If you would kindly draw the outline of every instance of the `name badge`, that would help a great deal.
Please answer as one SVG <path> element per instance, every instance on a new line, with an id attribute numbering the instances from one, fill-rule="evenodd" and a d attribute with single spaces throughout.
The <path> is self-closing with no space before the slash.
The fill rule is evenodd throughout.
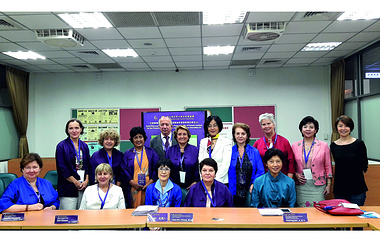
<path id="1" fill-rule="evenodd" d="M 140 174 L 142 173 L 138 174 L 138 184 L 144 186 L 146 185 L 146 175 L 144 174 Z"/>
<path id="2" fill-rule="evenodd" d="M 307 180 L 312 180 L 313 178 L 312 174 L 311 169 L 304 169 L 303 172 L 304 175 Z"/>
<path id="3" fill-rule="evenodd" d="M 238 172 L 238 179 L 237 179 L 239 184 L 241 185 L 245 185 L 246 183 L 246 176 L 244 172 Z"/>
<path id="4" fill-rule="evenodd" d="M 83 182 L 85 178 L 85 171 L 83 170 L 77 170 L 78 175 L 80 176 L 80 180 L 78 181 Z"/>
<path id="5" fill-rule="evenodd" d="M 186 172 L 184 171 L 179 171 L 180 175 L 180 181 L 181 183 L 185 183 Z"/>

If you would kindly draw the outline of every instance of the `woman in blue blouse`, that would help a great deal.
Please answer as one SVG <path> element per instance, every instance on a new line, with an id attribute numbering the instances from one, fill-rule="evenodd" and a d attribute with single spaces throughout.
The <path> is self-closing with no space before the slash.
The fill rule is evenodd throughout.
<path id="1" fill-rule="evenodd" d="M 252 193 L 251 207 L 263 207 L 268 208 L 275 207 L 295 207 L 296 200 L 296 196 L 295 183 L 292 179 L 282 173 L 281 171 L 283 163 L 285 160 L 285 154 L 280 150 L 276 148 L 271 148 L 266 151 L 264 156 L 264 160 L 268 168 L 268 172 L 255 180 Z"/>
<path id="2" fill-rule="evenodd" d="M 150 184 L 147 188 L 146 192 L 145 203 L 147 205 L 157 205 L 160 207 L 180 207 L 182 198 L 182 195 L 180 187 L 169 179 L 171 172 L 173 168 L 173 163 L 168 159 L 160 159 L 157 164 L 155 168 L 159 179 L 154 184 Z"/>
<path id="3" fill-rule="evenodd" d="M 236 144 L 232 148 L 232 152 L 231 161 L 228 174 L 229 180 L 229 189 L 234 198 L 234 207 L 246 207 L 250 206 L 251 195 L 255 179 L 264 174 L 264 169 L 261 157 L 258 150 L 250 145 L 249 144 L 251 135 L 249 125 L 242 123 L 235 123 L 232 129 L 233 140 Z"/>
<path id="4" fill-rule="evenodd" d="M 38 154 L 34 153 L 29 153 L 23 157 L 20 163 L 20 167 L 23 174 L 21 177 L 14 180 L 10 183 L 0 200 L 0 212 L 19 212 L 45 210 L 55 210 L 59 208 L 59 201 L 57 192 L 49 181 L 38 177 L 39 174 L 43 165 L 42 160 Z"/>

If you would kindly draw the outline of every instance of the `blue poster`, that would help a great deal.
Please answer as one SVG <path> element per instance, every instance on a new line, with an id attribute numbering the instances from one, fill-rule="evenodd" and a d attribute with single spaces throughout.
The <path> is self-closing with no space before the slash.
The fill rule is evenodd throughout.
<path id="1" fill-rule="evenodd" d="M 160 134 L 159 125 L 159 119 L 163 116 L 167 116 L 171 118 L 173 127 L 172 129 L 173 133 L 175 129 L 178 125 L 186 125 L 190 131 L 191 136 L 189 144 L 199 147 L 200 140 L 204 138 L 204 122 L 206 118 L 207 112 L 205 111 L 172 111 L 170 112 L 142 112 L 142 126 L 146 132 L 147 138 L 145 145 L 149 145 L 150 140 L 156 136 Z"/>

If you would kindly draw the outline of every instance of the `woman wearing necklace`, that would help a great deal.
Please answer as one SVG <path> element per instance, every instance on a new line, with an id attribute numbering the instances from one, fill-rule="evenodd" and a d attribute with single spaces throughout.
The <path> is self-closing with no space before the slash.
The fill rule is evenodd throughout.
<path id="1" fill-rule="evenodd" d="M 50 181 L 38 177 L 43 166 L 42 160 L 38 154 L 34 153 L 29 153 L 23 157 L 20 163 L 20 168 L 23 175 L 20 177 L 12 181 L 6 189 L 0 200 L 0 213 L 5 212 L 19 212 L 45 210 L 55 210 L 59 208 L 59 204 L 58 193 L 53 187 Z"/>
<path id="2" fill-rule="evenodd" d="M 296 177 L 297 206 L 301 207 L 312 207 L 314 206 L 313 202 L 318 202 L 324 200 L 327 195 L 331 192 L 332 171 L 332 167 L 330 154 L 330 150 L 327 143 L 317 140 L 316 135 L 319 129 L 319 123 L 311 116 L 306 116 L 299 124 L 299 129 L 303 138 L 304 139 L 292 144 L 292 148 L 297 166 Z"/>
<path id="3" fill-rule="evenodd" d="M 351 134 L 354 128 L 354 123 L 352 119 L 345 115 L 343 115 L 336 119 L 335 126 L 339 134 L 340 138 L 330 144 L 331 151 L 335 164 L 334 195 L 335 199 L 345 199 L 360 206 L 364 205 L 366 197 L 366 192 L 368 189 L 365 181 L 364 174 L 368 168 L 368 163 L 367 152 L 365 144 L 362 140 L 352 137 Z"/>
<path id="4" fill-rule="evenodd" d="M 261 156 L 264 164 L 264 168 L 267 173 L 268 169 L 265 164 L 263 159 L 266 151 L 271 148 L 277 148 L 281 150 L 285 154 L 285 158 L 281 172 L 286 175 L 292 178 L 295 172 L 295 167 L 294 156 L 292 151 L 291 146 L 288 140 L 275 132 L 276 123 L 275 122 L 274 115 L 270 113 L 264 113 L 259 116 L 259 122 L 264 133 L 264 136 L 256 141 L 252 146 L 258 149 Z"/>
<path id="5" fill-rule="evenodd" d="M 253 184 L 256 178 L 264 174 L 264 169 L 261 157 L 257 149 L 249 145 L 251 135 L 249 125 L 242 123 L 235 123 L 232 129 L 233 139 L 236 144 L 232 148 L 231 162 L 228 174 L 229 178 L 229 189 L 234 198 L 234 207 L 249 207 L 250 203 Z"/>
<path id="6" fill-rule="evenodd" d="M 218 166 L 215 160 L 211 158 L 207 158 L 200 162 L 200 171 L 202 180 L 191 187 L 187 195 L 184 203 L 184 207 L 233 207 L 233 196 L 225 185 L 215 179 L 218 171 Z"/>
<path id="7" fill-rule="evenodd" d="M 111 166 L 107 163 L 103 163 L 96 166 L 95 172 L 96 180 L 97 184 L 87 187 L 83 195 L 82 202 L 81 200 L 80 210 L 93 209 L 93 210 L 104 209 L 125 209 L 125 202 L 123 193 L 122 188 L 118 186 L 111 183 L 113 176 L 113 172 Z"/>
<path id="8" fill-rule="evenodd" d="M 221 119 L 217 116 L 210 116 L 206 118 L 204 125 L 205 134 L 206 138 L 204 138 L 200 141 L 199 148 L 199 152 L 198 161 L 200 162 L 206 158 L 212 158 L 217 162 L 218 166 L 218 172 L 215 179 L 224 184 L 228 185 L 228 170 L 230 165 L 232 150 L 232 141 L 226 137 L 220 136 L 220 132 L 221 132 L 223 128 L 223 124 Z"/>
<path id="9" fill-rule="evenodd" d="M 169 179 L 171 172 L 173 168 L 173 163 L 168 159 L 160 159 L 156 165 L 155 169 L 159 179 L 155 183 L 148 186 L 146 192 L 145 205 L 157 205 L 160 207 L 181 207 L 182 195 L 180 187 Z"/>
<path id="10" fill-rule="evenodd" d="M 108 128 L 104 130 L 100 133 L 98 141 L 99 145 L 104 147 L 97 151 L 92 155 L 90 162 L 89 176 L 91 185 L 95 183 L 95 170 L 98 165 L 102 163 L 107 163 L 111 166 L 114 173 L 114 177 L 112 180 L 113 183 L 119 186 L 121 185 L 121 163 L 123 159 L 124 154 L 120 151 L 115 148 L 120 142 L 120 137 L 118 133 L 115 129 Z"/>
<path id="11" fill-rule="evenodd" d="M 155 150 L 149 147 L 145 147 L 144 145 L 147 138 L 145 131 L 142 127 L 133 127 L 130 131 L 130 141 L 133 143 L 134 147 L 126 151 L 124 155 L 124 159 L 122 163 L 122 187 L 127 200 L 128 205 L 133 208 L 136 208 L 140 205 L 145 205 L 145 192 L 147 187 L 158 179 L 155 173 L 155 166 L 159 159 L 159 157 Z"/>
<path id="12" fill-rule="evenodd" d="M 58 184 L 57 189 L 60 199 L 60 210 L 74 210 L 79 209 L 80 204 L 83 193 L 89 182 L 88 167 L 90 160 L 89 148 L 88 148 L 87 144 L 80 140 L 79 138 L 83 131 L 84 127 L 80 120 L 76 119 L 71 119 L 66 123 L 66 127 L 65 131 L 68 137 L 57 145 L 55 154 L 56 162 L 56 167 L 58 175 Z"/>
<path id="13" fill-rule="evenodd" d="M 170 177 L 173 182 L 181 187 L 182 193 L 183 202 L 188 191 L 192 185 L 196 183 L 200 180 L 199 176 L 198 161 L 198 148 L 195 146 L 189 144 L 191 134 L 188 128 L 184 125 L 178 125 L 174 132 L 174 137 L 178 143 L 177 145 L 174 145 L 169 148 L 166 153 L 166 158 L 170 159 L 173 163 L 173 168 L 170 173 Z"/>

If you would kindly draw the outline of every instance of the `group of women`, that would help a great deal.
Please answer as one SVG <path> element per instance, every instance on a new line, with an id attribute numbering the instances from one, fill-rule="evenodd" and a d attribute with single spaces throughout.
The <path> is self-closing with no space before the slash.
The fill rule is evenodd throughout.
<path id="1" fill-rule="evenodd" d="M 220 134 L 223 128 L 222 120 L 217 116 L 209 116 L 206 120 L 204 126 L 206 137 L 200 141 L 199 149 L 195 146 L 189 144 L 191 133 L 185 125 L 176 126 L 174 137 L 179 143 L 168 148 L 165 159 L 160 159 L 157 153 L 152 148 L 145 146 L 146 136 L 143 127 L 135 127 L 130 130 L 130 141 L 134 144 L 132 148 L 123 153 L 115 148 L 120 143 L 120 137 L 115 129 L 102 130 L 98 142 L 103 148 L 96 152 L 90 157 L 88 146 L 79 139 L 84 129 L 83 124 L 77 119 L 72 119 L 67 122 L 65 130 L 67 138 L 58 144 L 56 150 L 56 163 L 58 175 L 58 187 L 56 191 L 48 181 L 38 177 L 43 165 L 40 157 L 34 153 L 26 154 L 20 163 L 20 168 L 23 175 L 9 185 L 0 200 L 0 212 L 7 212 L 58 209 L 122 209 L 128 207 L 134 208 L 144 204 L 165 207 L 233 207 L 297 207 L 308 207 L 323 199 L 330 193 L 333 176 L 330 151 L 335 161 L 334 198 L 343 198 L 359 205 L 364 205 L 367 187 L 363 176 L 369 166 L 364 142 L 351 136 L 354 124 L 351 118 L 342 114 L 336 121 L 335 125 L 340 138 L 329 145 L 315 138 L 319 128 L 319 122 L 310 116 L 304 117 L 298 125 L 303 139 L 290 145 L 288 140 L 275 132 L 276 125 L 273 114 L 266 113 L 261 115 L 258 120 L 265 135 L 250 145 L 250 127 L 245 123 L 235 123 L 232 129 L 233 142 Z"/>

